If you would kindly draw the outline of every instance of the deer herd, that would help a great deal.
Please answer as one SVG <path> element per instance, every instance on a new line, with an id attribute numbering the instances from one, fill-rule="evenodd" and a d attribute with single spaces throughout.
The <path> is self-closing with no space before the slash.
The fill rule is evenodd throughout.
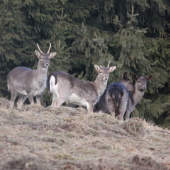
<path id="1" fill-rule="evenodd" d="M 101 111 L 105 113 L 109 113 L 113 116 L 118 115 L 119 120 L 123 120 L 125 114 L 125 119 L 128 120 L 132 111 L 133 111 L 135 107 L 140 101 L 143 96 L 146 89 L 147 82 L 152 78 L 152 75 L 146 76 L 138 76 L 134 74 L 133 78 L 135 81 L 134 85 L 131 80 L 127 75 L 127 72 L 125 72 L 118 82 L 114 82 L 109 85 L 106 90 L 107 82 L 109 78 L 109 74 L 115 70 L 117 66 L 109 67 L 110 61 L 107 67 L 102 66 L 94 65 L 94 67 L 98 74 L 94 82 L 80 80 L 74 77 L 68 73 L 63 71 L 58 71 L 54 72 L 47 76 L 50 60 L 58 53 L 54 52 L 50 53 L 51 43 L 47 53 L 43 53 L 40 48 L 38 44 L 37 45 L 39 51 L 35 50 L 35 53 L 39 61 L 38 62 L 37 70 L 33 70 L 29 68 L 25 67 L 19 66 L 10 71 L 7 76 L 7 86 L 11 93 L 10 105 L 10 109 L 13 109 L 15 99 L 19 94 L 19 98 L 17 104 L 18 109 L 21 109 L 25 100 L 28 98 L 30 102 L 30 104 L 34 104 L 34 100 L 33 97 L 36 97 L 36 103 L 41 106 L 41 98 L 47 86 L 50 93 L 52 93 L 52 107 L 60 107 L 64 103 L 77 105 L 86 107 L 89 113 L 97 112 Z"/>

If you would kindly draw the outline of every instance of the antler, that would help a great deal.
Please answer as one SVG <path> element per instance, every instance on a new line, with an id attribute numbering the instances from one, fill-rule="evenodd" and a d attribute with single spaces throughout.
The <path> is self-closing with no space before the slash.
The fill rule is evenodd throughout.
<path id="1" fill-rule="evenodd" d="M 41 54 L 42 53 L 43 53 L 40 48 L 37 42 L 37 46 Z"/>
<path id="2" fill-rule="evenodd" d="M 110 62 L 109 60 L 108 66 L 109 68 Z"/>
<path id="3" fill-rule="evenodd" d="M 51 42 L 49 48 L 47 52 L 49 55 L 51 47 Z"/>

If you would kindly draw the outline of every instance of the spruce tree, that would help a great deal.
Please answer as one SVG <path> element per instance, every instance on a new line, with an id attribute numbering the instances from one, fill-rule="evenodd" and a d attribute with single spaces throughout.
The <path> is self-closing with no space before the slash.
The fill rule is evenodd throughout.
<path id="1" fill-rule="evenodd" d="M 25 66 L 31 68 L 36 69 L 37 65 L 37 59 L 33 51 L 37 49 L 36 44 L 38 43 L 43 51 L 47 51 L 50 41 L 52 45 L 51 51 L 55 51 L 59 54 L 53 58 L 50 64 L 49 73 L 59 70 L 66 71 L 81 79 L 90 80 L 94 80 L 96 75 L 93 65 L 96 64 L 103 65 L 107 65 L 108 61 L 112 61 L 110 65 L 116 65 L 118 69 L 109 77 L 109 83 L 118 81 L 124 71 L 128 71 L 132 77 L 133 72 L 139 75 L 144 75 L 153 74 L 153 79 L 148 83 L 147 90 L 144 97 L 138 105 L 132 115 L 141 117 L 150 120 L 167 127 L 170 122 L 169 89 L 169 33 L 170 1 L 166 0 L 125 0 L 121 1 L 115 0 L 106 1 L 100 0 L 87 1 L 79 0 L 50 0 L 52 1 L 44 0 L 15 0 L 11 1 L 7 0 L 0 0 L 0 38 L 1 42 L 0 51 L 0 78 L 1 82 L 0 87 L 1 92 L 0 95 L 5 97 L 9 96 L 6 84 L 6 75 L 10 70 L 19 65 Z M 43 99 L 43 105 L 50 105 L 50 96 L 45 92 Z"/>
<path id="2" fill-rule="evenodd" d="M 29 47 L 31 43 L 31 38 L 27 35 L 30 31 L 30 27 L 25 25 L 25 21 L 24 23 L 25 18 L 20 10 L 22 6 L 22 1 L 20 0 L 14 0 L 12 1 L 8 0 L 1 0 L 0 5 L 0 43 L 1 41 L 0 50 L 0 80 L 1 83 L 0 88 L 0 97 L 5 96 L 6 98 L 7 92 L 6 94 L 7 89 L 6 78 L 7 74 L 12 68 L 22 64 L 20 63 L 23 63 L 28 64 L 30 59 L 29 55 L 30 57 Z"/>

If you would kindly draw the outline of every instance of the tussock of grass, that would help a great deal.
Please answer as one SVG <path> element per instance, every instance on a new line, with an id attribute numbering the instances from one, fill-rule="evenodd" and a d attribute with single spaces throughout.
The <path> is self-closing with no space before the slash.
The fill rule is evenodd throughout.
<path id="1" fill-rule="evenodd" d="M 43 170 L 44 169 L 71 169 L 75 170 L 80 169 L 92 169 L 96 170 L 101 169 L 134 169 L 142 170 L 146 169 L 153 170 L 166 170 L 170 169 L 170 131 L 153 125 L 152 123 L 149 123 L 138 118 L 133 118 L 128 121 L 123 122 L 116 119 L 109 115 L 100 113 L 88 114 L 85 109 L 81 108 L 76 109 L 63 106 L 59 108 L 47 107 L 46 108 L 35 105 L 27 105 L 19 110 L 15 108 L 12 111 L 7 109 L 9 102 L 5 99 L 0 98 L 0 169 L 6 170 L 11 169 Z"/>

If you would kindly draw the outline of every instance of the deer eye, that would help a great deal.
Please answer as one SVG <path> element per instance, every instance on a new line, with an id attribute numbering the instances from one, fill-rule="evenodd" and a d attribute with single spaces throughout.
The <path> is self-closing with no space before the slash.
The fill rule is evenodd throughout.
<path id="1" fill-rule="evenodd" d="M 42 56 L 40 59 L 42 60 Z"/>

